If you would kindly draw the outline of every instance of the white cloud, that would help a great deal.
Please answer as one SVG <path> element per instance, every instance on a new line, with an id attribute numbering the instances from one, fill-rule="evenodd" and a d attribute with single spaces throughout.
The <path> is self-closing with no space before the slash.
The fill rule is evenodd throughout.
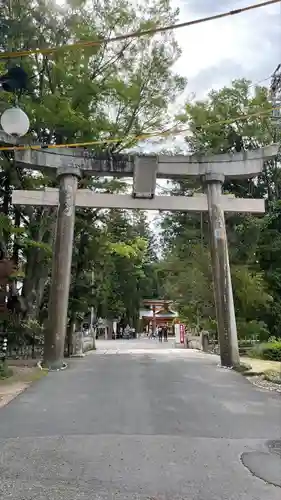
<path id="1" fill-rule="evenodd" d="M 198 97 L 202 97 L 212 88 L 217 88 L 230 83 L 232 79 L 245 77 L 254 81 L 262 80 L 270 75 L 281 61 L 281 20 L 280 3 L 221 19 L 177 30 L 176 37 L 182 49 L 182 56 L 175 66 L 175 70 L 189 79 L 188 92 L 195 92 Z M 180 22 L 186 21 L 236 9 L 250 4 L 252 0 L 173 0 L 174 7 L 180 7 Z"/>
<path id="2" fill-rule="evenodd" d="M 211 89 L 217 90 L 226 85 L 230 85 L 233 79 L 244 78 L 266 85 L 270 83 L 269 77 L 281 61 L 281 10 L 280 3 L 220 19 L 211 21 L 200 24 L 175 30 L 175 36 L 182 50 L 182 55 L 175 65 L 174 70 L 188 79 L 188 84 L 185 92 L 171 108 L 171 116 L 180 113 L 186 100 L 192 96 L 198 99 L 204 98 Z M 256 0 L 171 0 L 172 6 L 180 8 L 179 23 L 245 7 Z M 164 148 L 171 149 L 177 148 L 186 149 L 184 135 L 179 135 L 165 141 Z M 159 142 L 157 147 L 154 142 L 152 149 L 156 152 L 163 148 L 163 143 Z M 145 141 L 145 150 L 150 150 L 151 146 Z M 261 0 L 256 1 L 261 4 Z"/>
<path id="3" fill-rule="evenodd" d="M 233 79 L 244 78 L 267 86 L 270 82 L 269 77 L 281 61 L 281 10 L 280 3 L 220 19 L 211 21 L 200 24 L 175 30 L 175 36 L 182 50 L 182 55 L 175 65 L 174 70 L 188 79 L 188 84 L 185 92 L 171 108 L 171 115 L 180 113 L 186 100 L 192 96 L 198 99 L 204 98 L 211 89 L 217 90 L 226 85 L 230 85 Z M 173 7 L 180 8 L 179 23 L 230 11 L 247 6 L 255 0 L 171 0 Z M 177 147 L 185 150 L 184 136 L 179 135 L 165 141 L 165 147 L 169 149 Z M 153 147 L 155 151 L 160 148 Z"/>
<path id="4" fill-rule="evenodd" d="M 175 71 L 188 78 L 186 96 L 195 93 L 197 98 L 203 98 L 212 88 L 217 90 L 237 78 L 246 78 L 254 82 L 260 81 L 269 77 L 281 61 L 281 15 L 280 4 L 275 4 L 270 6 L 189 27 L 179 29 L 174 32 L 182 50 L 182 56 L 174 67 Z M 173 6 L 180 8 L 179 23 L 243 7 L 256 0 L 172 0 Z M 165 145 L 168 148 L 175 146 L 184 147 L 184 136 L 178 136 L 170 140 L 168 138 Z M 155 212 L 150 212 L 148 217 L 151 227 L 155 230 Z M 177 113 L 184 102 L 184 95 L 177 104 Z M 268 84 L 270 80 L 265 80 L 264 85 Z M 165 181 L 160 182 L 165 186 Z"/>

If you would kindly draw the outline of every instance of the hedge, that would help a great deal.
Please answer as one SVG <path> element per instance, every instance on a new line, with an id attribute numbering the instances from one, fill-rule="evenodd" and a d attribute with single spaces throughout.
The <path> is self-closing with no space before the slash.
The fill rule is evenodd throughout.
<path id="1" fill-rule="evenodd" d="M 281 363 L 281 342 L 275 342 L 267 343 L 263 343 L 256 346 L 255 346 L 251 352 L 251 356 L 254 357 L 266 360 L 276 361 L 280 361 Z"/>

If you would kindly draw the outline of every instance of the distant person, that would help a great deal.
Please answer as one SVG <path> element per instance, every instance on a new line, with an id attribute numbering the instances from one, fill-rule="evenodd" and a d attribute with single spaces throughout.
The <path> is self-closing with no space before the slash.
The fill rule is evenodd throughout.
<path id="1" fill-rule="evenodd" d="M 150 328 L 149 337 L 151 339 L 155 338 L 155 333 L 152 328 L 151 330 Z"/>
<path id="2" fill-rule="evenodd" d="M 159 327 L 158 332 L 158 336 L 159 342 L 162 342 L 163 336 L 163 331 L 162 327 Z"/>
<path id="3" fill-rule="evenodd" d="M 166 324 L 163 328 L 163 332 L 164 342 L 167 342 L 168 340 L 168 327 Z"/>
<path id="4" fill-rule="evenodd" d="M 130 326 L 127 324 L 126 328 L 125 326 L 124 334 L 124 338 L 129 339 L 130 339 Z"/>

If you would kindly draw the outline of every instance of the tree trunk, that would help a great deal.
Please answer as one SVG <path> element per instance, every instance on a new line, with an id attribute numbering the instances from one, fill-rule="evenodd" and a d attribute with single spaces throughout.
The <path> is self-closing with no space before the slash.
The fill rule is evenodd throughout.
<path id="1" fill-rule="evenodd" d="M 28 317 L 32 316 L 38 319 L 39 311 L 43 301 L 45 288 L 48 280 L 50 269 L 49 263 L 46 259 L 46 253 L 45 249 L 30 247 L 27 253 L 27 259 L 25 271 L 25 275 L 22 292 L 26 306 L 26 316 Z M 31 227 L 31 236 L 33 240 L 39 243 L 43 243 L 51 247 L 53 242 L 56 219 L 55 212 L 47 211 L 37 213 L 32 221 L 33 229 Z"/>

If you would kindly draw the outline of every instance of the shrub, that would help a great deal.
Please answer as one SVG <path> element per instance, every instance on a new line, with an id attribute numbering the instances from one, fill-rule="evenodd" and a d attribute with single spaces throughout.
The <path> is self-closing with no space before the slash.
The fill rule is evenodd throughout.
<path id="1" fill-rule="evenodd" d="M 213 338 L 216 338 L 217 336 L 217 321 L 211 318 L 208 318 L 202 321 L 202 328 L 206 330 L 211 334 L 209 335 Z"/>
<path id="2" fill-rule="evenodd" d="M 280 361 L 281 363 L 281 342 L 273 342 L 269 343 L 265 343 L 257 345 L 253 348 L 251 352 L 251 356 L 254 357 L 266 360 L 276 361 Z"/>
<path id="3" fill-rule="evenodd" d="M 263 359 L 271 360 L 276 361 L 281 361 L 281 342 L 273 342 L 275 343 L 271 343 L 265 344 L 262 355 L 263 355 Z"/>
<path id="4" fill-rule="evenodd" d="M 263 347 L 264 344 L 257 344 L 253 346 L 249 353 L 249 355 L 250 357 L 255 358 L 262 359 L 262 355 Z"/>
<path id="5" fill-rule="evenodd" d="M 271 336 L 268 338 L 268 342 L 270 343 L 274 343 L 279 341 L 278 340 L 275 336 Z"/>
<path id="6" fill-rule="evenodd" d="M 267 325 L 263 321 L 259 321 L 255 320 L 249 321 L 243 320 L 245 319 L 237 318 L 237 327 L 239 339 L 244 340 L 258 340 L 262 342 L 267 341 L 270 334 Z"/>

